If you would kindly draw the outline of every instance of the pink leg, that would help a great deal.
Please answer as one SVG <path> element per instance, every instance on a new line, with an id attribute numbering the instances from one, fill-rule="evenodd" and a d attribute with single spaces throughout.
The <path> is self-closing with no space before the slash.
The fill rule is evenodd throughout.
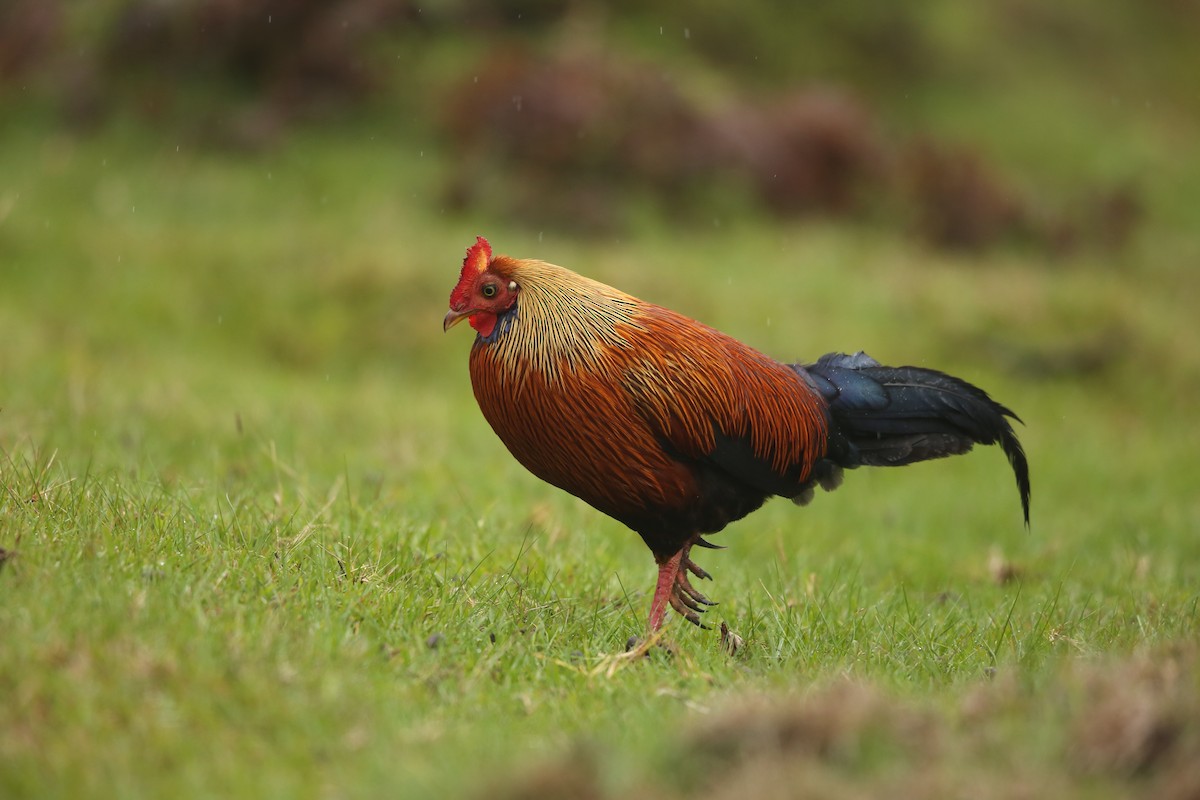
<path id="1" fill-rule="evenodd" d="M 649 632 L 654 633 L 660 628 L 664 620 L 667 606 L 672 599 L 684 552 L 683 549 L 664 561 L 659 562 L 659 568 L 658 579 L 654 596 L 652 602 L 649 620 Z"/>
<path id="2" fill-rule="evenodd" d="M 667 559 L 659 561 L 659 571 L 655 593 L 652 602 L 648 627 L 651 635 L 663 625 L 668 604 L 691 622 L 703 628 L 699 615 L 707 606 L 716 605 L 692 586 L 688 577 L 688 571 L 700 578 L 711 579 L 710 575 L 694 563 L 689 556 L 691 546 L 690 542 Z"/>

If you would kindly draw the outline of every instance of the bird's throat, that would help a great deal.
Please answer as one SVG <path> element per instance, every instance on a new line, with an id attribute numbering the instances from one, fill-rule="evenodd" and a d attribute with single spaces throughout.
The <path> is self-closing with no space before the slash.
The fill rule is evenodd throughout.
<path id="1" fill-rule="evenodd" d="M 487 343 L 492 343 L 505 334 L 516 319 L 517 306 L 515 304 L 499 313 L 492 311 L 481 310 L 471 314 L 469 318 L 469 323 L 477 332 L 480 340 Z"/>

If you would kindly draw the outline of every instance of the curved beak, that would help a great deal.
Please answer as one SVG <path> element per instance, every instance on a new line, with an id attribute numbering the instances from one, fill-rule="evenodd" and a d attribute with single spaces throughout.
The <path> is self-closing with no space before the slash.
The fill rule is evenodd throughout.
<path id="1" fill-rule="evenodd" d="M 467 310 L 458 311 L 451 309 L 444 318 L 443 327 L 444 332 L 448 331 L 453 327 L 464 319 L 470 316 L 471 312 Z"/>

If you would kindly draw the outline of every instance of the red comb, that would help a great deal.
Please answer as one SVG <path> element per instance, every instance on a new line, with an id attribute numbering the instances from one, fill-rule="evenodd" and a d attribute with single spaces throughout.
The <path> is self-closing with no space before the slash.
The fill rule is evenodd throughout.
<path id="1" fill-rule="evenodd" d="M 492 250 L 487 240 L 481 236 L 477 236 L 475 244 L 468 248 L 463 263 L 462 273 L 460 277 L 460 281 L 472 275 L 484 272 L 487 268 L 492 258 Z"/>
<path id="2" fill-rule="evenodd" d="M 450 299 L 451 308 L 458 309 L 464 308 L 467 303 L 476 278 L 486 270 L 492 258 L 492 250 L 487 240 L 483 237 L 477 236 L 475 244 L 468 248 L 464 259 L 459 281 L 452 293 Z"/>

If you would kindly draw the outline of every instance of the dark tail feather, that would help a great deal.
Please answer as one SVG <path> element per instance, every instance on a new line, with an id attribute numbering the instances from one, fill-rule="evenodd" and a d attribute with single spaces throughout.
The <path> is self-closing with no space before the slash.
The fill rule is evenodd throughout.
<path id="1" fill-rule="evenodd" d="M 1027 527 L 1029 523 L 1030 481 L 1026 455 L 1007 418 L 1021 420 L 1011 410 L 991 399 L 986 392 L 964 381 L 938 371 L 914 367 L 884 367 L 861 351 L 854 355 L 826 354 L 815 364 L 792 367 L 806 376 L 828 403 L 832 419 L 829 457 L 843 467 L 869 466 L 895 466 L 968 452 L 975 443 L 987 445 L 999 443 L 1014 471 Z"/>

